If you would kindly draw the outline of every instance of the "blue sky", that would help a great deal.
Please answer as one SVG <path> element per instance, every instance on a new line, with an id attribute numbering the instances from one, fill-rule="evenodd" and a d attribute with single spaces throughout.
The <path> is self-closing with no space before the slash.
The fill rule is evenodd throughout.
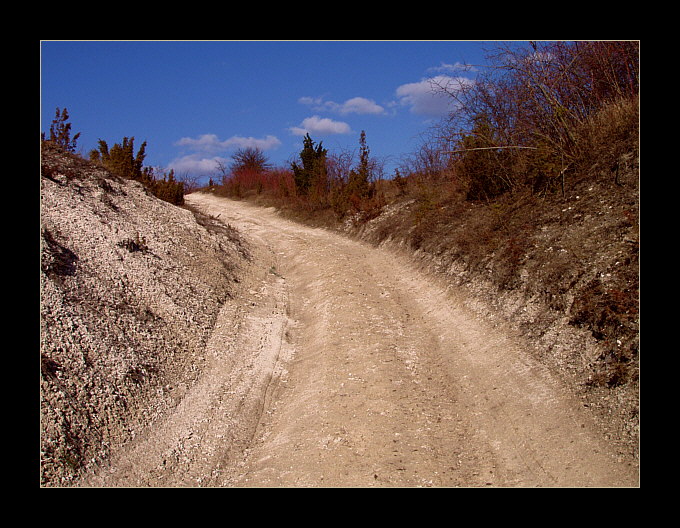
<path id="1" fill-rule="evenodd" d="M 421 143 L 421 135 L 446 114 L 451 99 L 434 95 L 427 80 L 439 76 L 441 81 L 463 83 L 473 80 L 475 73 L 461 70 L 459 64 L 482 64 L 488 43 L 464 41 L 162 41 L 139 42 L 117 41 L 42 41 L 41 46 L 41 131 L 47 132 L 57 107 L 68 108 L 74 133 L 81 132 L 77 147 L 85 156 L 102 138 L 111 145 L 133 135 L 137 146 L 147 140 L 145 165 L 175 169 L 176 174 L 216 175 L 216 160 L 229 161 L 237 148 L 259 147 L 274 165 L 285 165 L 299 153 L 305 132 L 331 151 L 358 150 L 360 132 L 364 129 L 371 155 L 385 160 L 388 176 L 403 156 L 412 153 Z"/>

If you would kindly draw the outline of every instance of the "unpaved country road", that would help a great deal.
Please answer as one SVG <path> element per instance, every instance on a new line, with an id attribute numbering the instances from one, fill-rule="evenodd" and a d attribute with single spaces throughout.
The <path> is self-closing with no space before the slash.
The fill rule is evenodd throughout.
<path id="1" fill-rule="evenodd" d="M 527 347 L 466 311 L 464 300 L 447 294 L 400 257 L 325 230 L 309 228 L 283 219 L 274 211 L 205 194 L 188 195 L 187 203 L 236 227 L 248 241 L 258 264 L 244 289 L 248 307 L 221 314 L 209 345 L 211 361 L 201 379 L 188 391 L 173 416 L 133 445 L 95 485 L 144 485 L 384 487 L 391 486 L 638 486 L 638 475 L 600 436 L 580 404 L 529 353 Z"/>

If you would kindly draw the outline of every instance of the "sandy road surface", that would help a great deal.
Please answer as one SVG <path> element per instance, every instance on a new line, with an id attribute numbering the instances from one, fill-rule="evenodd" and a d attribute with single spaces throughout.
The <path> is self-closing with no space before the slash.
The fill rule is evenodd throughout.
<path id="1" fill-rule="evenodd" d="M 464 301 L 444 292 L 399 257 L 327 231 L 305 227 L 282 219 L 273 211 L 204 194 L 187 196 L 188 203 L 238 228 L 251 244 L 258 264 L 243 292 L 251 297 L 245 309 L 224 309 L 210 343 L 210 362 L 203 377 L 185 396 L 175 413 L 161 426 L 131 446 L 99 485 L 327 486 L 638 486 L 637 474 L 600 438 L 580 405 L 516 340 L 489 326 L 466 310 Z"/>

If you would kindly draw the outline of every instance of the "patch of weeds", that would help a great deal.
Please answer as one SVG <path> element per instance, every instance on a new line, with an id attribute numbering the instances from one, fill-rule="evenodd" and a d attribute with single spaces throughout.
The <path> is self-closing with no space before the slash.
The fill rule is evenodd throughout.
<path id="1" fill-rule="evenodd" d="M 613 388 L 624 384 L 636 378 L 637 374 L 636 363 L 624 352 L 613 349 L 602 354 L 593 368 L 593 371 L 588 378 L 587 385 L 594 387 L 605 387 Z"/>
<path id="2" fill-rule="evenodd" d="M 125 379 L 130 382 L 134 385 L 139 386 L 143 384 L 149 380 L 158 373 L 158 369 L 152 365 L 144 364 L 139 365 L 130 367 L 125 376 Z"/>
<path id="3" fill-rule="evenodd" d="M 629 326 L 629 321 L 638 315 L 637 299 L 634 291 L 612 288 L 606 288 L 598 278 L 589 283 L 575 299 L 571 309 L 570 324 L 590 329 L 594 337 L 599 340 L 615 339 L 622 330 Z"/>
<path id="4" fill-rule="evenodd" d="M 141 236 L 138 232 L 134 239 L 128 238 L 118 243 L 118 246 L 127 249 L 130 253 L 139 252 L 144 252 L 149 250 L 148 246 L 147 246 L 145 237 Z"/>
<path id="5" fill-rule="evenodd" d="M 598 279 L 593 279 L 575 298 L 570 311 L 570 324 L 590 330 L 594 338 L 599 341 L 604 350 L 598 359 L 588 380 L 588 385 L 614 387 L 627 383 L 637 375 L 637 362 L 639 343 L 637 336 L 639 308 L 637 288 L 608 287 Z"/>
<path id="6" fill-rule="evenodd" d="M 43 272 L 52 277 L 72 276 L 76 272 L 78 257 L 73 251 L 58 242 L 53 235 L 47 228 L 42 228 L 42 234 L 44 245 L 41 253 L 41 268 Z"/>
<path id="7" fill-rule="evenodd" d="M 40 356 L 41 364 L 41 374 L 44 379 L 52 378 L 56 378 L 58 372 L 62 369 L 61 365 L 41 352 L 41 358 Z"/>

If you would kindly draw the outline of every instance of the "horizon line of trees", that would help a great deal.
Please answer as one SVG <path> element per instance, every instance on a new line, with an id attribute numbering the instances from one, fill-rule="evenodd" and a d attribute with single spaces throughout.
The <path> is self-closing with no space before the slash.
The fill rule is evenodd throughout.
<path id="1" fill-rule="evenodd" d="M 357 160 L 354 152 L 331 153 L 323 146 L 323 142 L 316 143 L 308 133 L 304 136 L 302 149 L 298 154 L 297 158 L 284 167 L 273 167 L 259 148 L 249 147 L 240 149 L 232 156 L 233 162 L 228 166 L 218 162 L 219 185 L 211 178 L 207 186 L 223 194 L 240 199 L 252 195 L 265 195 L 288 205 L 313 212 L 331 209 L 339 220 L 351 213 L 367 214 L 376 211 L 383 202 L 377 189 L 382 176 L 382 167 L 378 161 L 371 158 L 364 130 L 359 136 L 359 152 Z"/>
<path id="2" fill-rule="evenodd" d="M 468 201 L 487 201 L 521 188 L 527 188 L 536 193 L 548 193 L 564 187 L 565 174 L 584 168 L 597 151 L 601 164 L 614 163 L 622 153 L 605 145 L 594 145 L 593 127 L 608 128 L 607 133 L 623 140 L 612 144 L 629 146 L 638 140 L 633 135 L 639 128 L 637 105 L 608 121 L 596 117 L 606 108 L 639 95 L 639 41 L 614 42 L 531 42 L 498 46 L 486 56 L 489 62 L 472 82 L 457 86 L 433 85 L 433 91 L 446 94 L 453 99 L 455 110 L 430 131 L 430 135 L 416 152 L 405 156 L 391 179 L 402 193 L 409 181 L 417 181 L 421 187 L 443 184 L 453 188 Z M 371 158 L 364 130 L 359 137 L 358 160 L 355 152 L 331 153 L 307 134 L 296 158 L 283 167 L 273 167 L 259 148 L 244 148 L 236 151 L 230 164 L 216 162 L 216 181 L 211 177 L 208 186 L 236 198 L 265 194 L 283 202 L 312 211 L 331 209 L 339 219 L 356 212 L 368 218 L 386 202 L 382 192 L 384 176 L 381 161 Z M 110 147 L 101 139 L 97 150 L 90 151 L 90 159 L 103 165 L 116 175 L 140 181 L 155 194 L 172 203 L 182 204 L 185 185 L 177 180 L 172 170 L 167 174 L 144 166 L 146 142 L 134 153 L 134 136 Z M 72 137 L 67 110 L 58 109 L 48 139 L 73 153 L 79 133 Z"/>

